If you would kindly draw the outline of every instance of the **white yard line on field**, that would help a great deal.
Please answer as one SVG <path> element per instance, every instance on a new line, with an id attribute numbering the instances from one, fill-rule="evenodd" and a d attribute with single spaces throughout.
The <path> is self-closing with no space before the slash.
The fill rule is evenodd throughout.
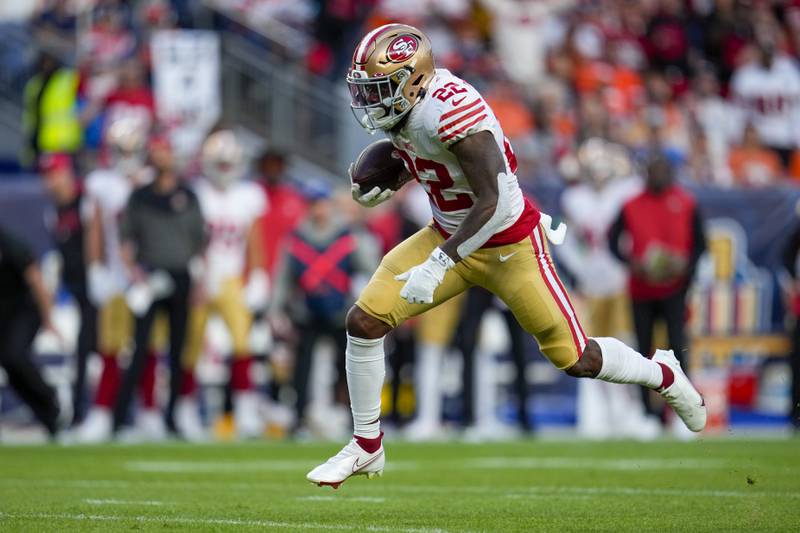
<path id="1" fill-rule="evenodd" d="M 387 500 L 382 497 L 354 496 L 336 496 L 330 495 L 326 496 L 305 496 L 294 498 L 299 501 L 333 501 L 338 502 L 356 502 L 379 503 L 383 503 Z"/>
<path id="2" fill-rule="evenodd" d="M 315 462 L 310 460 L 259 460 L 237 461 L 210 461 L 187 460 L 183 461 L 175 460 L 139 460 L 125 462 L 124 466 L 127 471 L 161 473 L 203 473 L 224 472 L 287 471 L 314 467 Z"/>
<path id="3" fill-rule="evenodd" d="M 673 489 L 621 487 L 588 487 L 534 486 L 532 487 L 524 487 L 517 491 L 510 491 L 505 493 L 507 498 L 522 499 L 530 497 L 538 497 L 542 492 L 551 495 L 583 495 L 587 496 L 600 495 L 662 496 L 669 496 L 725 498 L 737 498 L 758 496 L 796 498 L 800 498 L 800 492 L 765 492 L 724 490 L 688 489 Z"/>
<path id="4" fill-rule="evenodd" d="M 535 485 L 500 491 L 497 486 L 463 486 L 457 487 L 434 485 L 422 485 L 393 484 L 385 486 L 385 490 L 390 491 L 417 493 L 445 494 L 454 493 L 469 493 L 479 494 L 485 497 L 520 498 L 545 495 L 552 496 L 559 495 L 617 495 L 621 494 L 649 496 L 666 495 L 677 497 L 721 497 L 742 498 L 759 497 L 800 499 L 800 492 L 794 491 L 725 490 L 701 489 L 673 489 L 626 487 L 589 487 L 567 486 L 551 486 Z"/>
<path id="5" fill-rule="evenodd" d="M 172 516 L 133 516 L 57 513 L 0 513 L 0 518 L 35 520 L 58 520 L 96 522 L 110 521 L 115 522 L 128 522 L 170 524 L 180 524 L 194 526 L 220 526 L 266 528 L 275 528 L 295 530 L 352 530 L 393 533 L 447 533 L 446 530 L 431 528 L 411 528 L 339 524 L 333 525 L 309 522 L 296 522 L 248 519 L 225 518 L 203 518 Z"/>
<path id="6" fill-rule="evenodd" d="M 130 505 L 153 506 L 160 506 L 165 505 L 165 502 L 154 500 L 131 500 L 109 499 L 86 498 L 82 502 L 93 505 Z"/>
<path id="7" fill-rule="evenodd" d="M 485 498 L 518 498 L 539 493 L 572 495 L 581 494 L 596 494 L 601 495 L 622 494 L 652 496 L 657 495 L 667 495 L 677 497 L 719 497 L 742 498 L 759 497 L 800 499 L 800 491 L 783 491 L 773 490 L 767 491 L 759 489 L 730 490 L 676 488 L 602 487 L 547 485 L 534 485 L 514 487 L 508 487 L 502 491 L 499 486 L 480 485 L 458 486 L 449 486 L 430 484 L 423 485 L 391 482 L 384 479 L 382 483 L 372 484 L 368 487 L 357 485 L 343 485 L 349 491 L 362 491 L 366 489 L 374 493 L 384 494 L 388 493 L 469 494 L 479 494 Z M 276 489 L 284 492 L 287 488 L 287 483 L 271 481 L 254 482 L 227 481 L 223 480 L 211 481 L 131 480 L 48 479 L 0 478 L 0 486 L 13 487 L 23 485 L 62 488 L 94 489 L 102 488 L 135 489 L 143 486 L 179 489 L 239 490 L 246 491 Z M 305 488 L 305 481 L 298 481 L 297 485 Z"/>
<path id="8" fill-rule="evenodd" d="M 484 458 L 465 459 L 461 464 L 466 469 L 540 469 L 575 470 L 613 470 L 617 471 L 640 470 L 658 470 L 726 468 L 730 465 L 727 461 L 719 459 L 676 458 L 670 459 L 635 458 L 617 459 L 585 459 L 570 457 L 488 457 Z"/>
<path id="9" fill-rule="evenodd" d="M 639 458 L 585 459 L 570 457 L 483 457 L 458 460 L 448 460 L 426 463 L 415 461 L 391 461 L 386 464 L 389 471 L 429 469 L 440 467 L 468 469 L 530 469 L 631 471 L 636 470 L 717 469 L 728 468 L 731 463 L 722 459 L 675 458 L 665 459 Z M 129 471 L 155 473 L 216 473 L 270 471 L 286 471 L 301 470 L 313 467 L 317 462 L 302 460 L 264 460 L 230 461 L 166 460 L 137 460 L 124 463 L 125 469 Z"/>

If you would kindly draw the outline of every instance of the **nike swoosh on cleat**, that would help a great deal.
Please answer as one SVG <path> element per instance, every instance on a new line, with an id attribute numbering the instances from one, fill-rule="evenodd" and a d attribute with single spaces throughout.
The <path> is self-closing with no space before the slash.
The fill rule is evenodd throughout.
<path id="1" fill-rule="evenodd" d="M 518 253 L 518 251 L 516 251 L 509 254 L 507 255 L 499 254 L 499 260 L 502 264 L 503 263 L 507 261 L 512 257 Z"/>
<path id="2" fill-rule="evenodd" d="M 359 458 L 357 457 L 352 468 L 353 474 L 364 468 L 379 458 L 382 454 L 382 453 L 374 456 L 364 463 L 359 465 Z"/>

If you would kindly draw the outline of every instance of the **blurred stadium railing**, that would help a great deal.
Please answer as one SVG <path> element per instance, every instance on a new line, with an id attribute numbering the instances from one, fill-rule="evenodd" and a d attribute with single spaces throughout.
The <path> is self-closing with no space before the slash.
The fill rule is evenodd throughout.
<path id="1" fill-rule="evenodd" d="M 348 165 L 368 141 L 369 137 L 352 117 L 344 83 L 337 84 L 308 72 L 300 60 L 308 44 L 308 36 L 276 21 L 256 26 L 244 21 L 233 12 L 219 10 L 206 15 L 206 23 L 231 29 L 232 24 L 243 26 L 246 31 L 226 31 L 222 33 L 222 73 L 223 115 L 225 121 L 245 127 L 265 139 L 270 146 L 288 151 L 315 164 L 334 175 L 343 176 Z M 209 9 L 215 9 L 213 0 L 204 4 Z"/>

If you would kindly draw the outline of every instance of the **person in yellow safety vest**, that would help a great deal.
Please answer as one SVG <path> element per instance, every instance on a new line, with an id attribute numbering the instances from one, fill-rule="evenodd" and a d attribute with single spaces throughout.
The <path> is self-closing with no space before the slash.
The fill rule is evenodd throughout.
<path id="1" fill-rule="evenodd" d="M 23 130 L 27 141 L 22 158 L 22 164 L 32 165 L 42 153 L 74 153 L 81 147 L 83 137 L 77 102 L 77 95 L 79 80 L 78 73 L 74 69 L 61 65 L 56 58 L 44 51 L 38 60 L 36 72 L 26 85 L 24 91 Z"/>

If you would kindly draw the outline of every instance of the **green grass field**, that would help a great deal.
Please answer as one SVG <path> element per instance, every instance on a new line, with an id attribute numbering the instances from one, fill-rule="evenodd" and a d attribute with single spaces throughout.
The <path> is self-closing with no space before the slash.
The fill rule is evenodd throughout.
<path id="1" fill-rule="evenodd" d="M 523 441 L 499 444 L 415 444 L 387 442 L 388 466 L 382 479 L 353 478 L 336 491 L 307 484 L 303 475 L 318 461 L 337 451 L 340 444 L 270 444 L 113 446 L 91 447 L 0 447 L 0 531 L 190 531 L 309 530 L 398 532 L 463 531 L 781 531 L 800 531 L 800 439 L 776 441 L 709 440 L 689 443 L 661 442 L 642 444 L 630 442 L 604 443 L 557 441 Z"/>

